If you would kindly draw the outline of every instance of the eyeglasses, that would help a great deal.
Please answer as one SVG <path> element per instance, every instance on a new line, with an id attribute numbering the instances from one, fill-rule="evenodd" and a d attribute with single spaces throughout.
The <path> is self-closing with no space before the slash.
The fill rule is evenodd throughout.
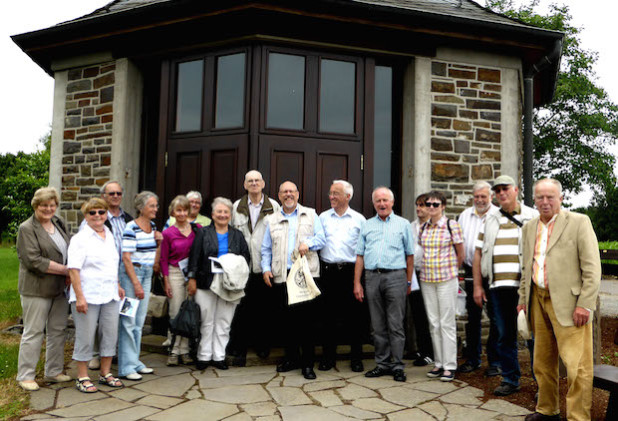
<path id="1" fill-rule="evenodd" d="M 499 193 L 503 191 L 507 191 L 512 187 L 509 185 L 505 185 L 503 186 L 497 186 L 493 188 L 494 192 Z"/>
<path id="2" fill-rule="evenodd" d="M 437 208 L 441 206 L 441 202 L 425 202 L 425 206 L 428 207 L 432 207 Z"/>
<path id="3" fill-rule="evenodd" d="M 416 203 L 416 207 L 425 207 L 425 203 Z"/>
<path id="4" fill-rule="evenodd" d="M 106 193 L 106 195 L 111 196 L 122 196 L 123 194 L 123 193 L 119 191 L 120 192 L 110 192 Z"/>
<path id="5" fill-rule="evenodd" d="M 107 211 L 102 209 L 98 210 L 91 210 L 87 213 L 89 213 L 89 215 L 93 216 L 97 214 L 101 216 L 105 214 L 106 214 Z"/>

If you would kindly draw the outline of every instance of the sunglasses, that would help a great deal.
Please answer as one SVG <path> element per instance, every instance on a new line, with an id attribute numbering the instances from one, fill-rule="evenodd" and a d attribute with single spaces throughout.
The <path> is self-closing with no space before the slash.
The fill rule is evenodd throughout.
<path id="1" fill-rule="evenodd" d="M 101 216 L 105 214 L 106 214 L 107 211 L 102 209 L 100 210 L 93 210 L 89 211 L 89 215 L 93 216 L 97 214 Z"/>
<path id="2" fill-rule="evenodd" d="M 428 207 L 432 207 L 437 208 L 441 206 L 441 202 L 425 202 L 425 206 Z"/>
<path id="3" fill-rule="evenodd" d="M 499 193 L 501 193 L 503 191 L 507 191 L 512 187 L 509 185 L 505 185 L 507 186 L 497 186 L 493 188 L 494 192 Z"/>
<path id="4" fill-rule="evenodd" d="M 105 193 L 109 196 L 122 196 L 123 193 L 121 192 L 107 192 L 109 193 Z"/>

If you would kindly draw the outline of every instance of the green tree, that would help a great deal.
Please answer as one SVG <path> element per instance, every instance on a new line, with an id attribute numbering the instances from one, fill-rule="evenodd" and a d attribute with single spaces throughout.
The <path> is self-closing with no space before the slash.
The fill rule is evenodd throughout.
<path id="1" fill-rule="evenodd" d="M 32 153 L 19 152 L 15 154 L 0 155 L 0 233 L 11 238 L 15 238 L 19 225 L 32 214 L 31 199 L 38 188 L 48 185 L 50 156 L 51 132 L 40 138 L 40 149 Z"/>
<path id="2" fill-rule="evenodd" d="M 561 181 L 566 192 L 579 193 L 586 184 L 596 193 L 595 197 L 602 201 L 606 190 L 613 189 L 616 183 L 614 172 L 615 158 L 609 151 L 610 146 L 614 145 L 618 137 L 618 106 L 612 102 L 603 88 L 599 86 L 594 68 L 599 55 L 595 52 L 586 50 L 581 46 L 580 37 L 582 29 L 573 25 L 568 6 L 552 4 L 546 14 L 537 13 L 539 0 L 526 0 L 519 6 L 512 0 L 486 0 L 486 6 L 492 10 L 531 25 L 547 29 L 559 31 L 565 33 L 561 64 L 561 70 L 558 76 L 555 96 L 552 103 L 535 110 L 533 123 L 534 137 L 534 166 L 533 170 L 535 179 L 550 175 Z"/>

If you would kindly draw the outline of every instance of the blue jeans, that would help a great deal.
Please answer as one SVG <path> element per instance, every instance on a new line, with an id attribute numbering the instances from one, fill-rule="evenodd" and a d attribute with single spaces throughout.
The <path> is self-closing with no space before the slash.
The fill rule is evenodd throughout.
<path id="1" fill-rule="evenodd" d="M 137 372 L 146 367 L 139 359 L 141 344 L 142 330 L 146 317 L 151 286 L 151 281 L 153 270 L 152 266 L 143 266 L 139 267 L 135 267 L 135 272 L 144 290 L 144 299 L 141 300 L 135 318 L 120 315 L 118 342 L 118 376 L 124 376 Z M 136 298 L 133 285 L 123 266 L 121 264 L 120 279 L 120 285 L 125 291 L 126 297 Z"/>
<path id="2" fill-rule="evenodd" d="M 501 364 L 503 382 L 518 386 L 521 375 L 518 359 L 517 332 L 517 314 L 516 309 L 518 302 L 518 287 L 500 287 L 489 290 L 490 297 L 489 301 L 493 309 L 493 314 L 498 334 L 497 350 L 499 359 Z"/>

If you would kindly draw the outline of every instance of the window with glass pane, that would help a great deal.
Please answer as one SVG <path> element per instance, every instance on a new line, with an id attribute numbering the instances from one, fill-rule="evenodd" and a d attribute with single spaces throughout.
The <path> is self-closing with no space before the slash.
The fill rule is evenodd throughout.
<path id="1" fill-rule="evenodd" d="M 383 66 L 375 66 L 375 99 L 374 122 L 374 170 L 373 177 L 374 187 L 379 186 L 391 186 L 392 156 L 392 68 Z"/>
<path id="2" fill-rule="evenodd" d="M 227 128 L 242 127 L 244 122 L 245 79 L 245 53 L 217 57 L 216 95 L 215 124 L 215 128 Z"/>
<path id="3" fill-rule="evenodd" d="M 355 63 L 350 62 L 322 59 L 320 69 L 320 116 L 319 131 L 326 132 L 354 134 L 355 112 L 355 105 L 356 67 Z"/>
<path id="4" fill-rule="evenodd" d="M 268 85 L 267 108 L 267 127 L 300 130 L 304 129 L 304 100 L 305 78 L 305 59 L 303 56 L 275 53 L 270 53 L 268 60 Z"/>
<path id="5" fill-rule="evenodd" d="M 176 120 L 175 128 L 177 132 L 196 131 L 201 129 L 202 104 L 203 82 L 203 59 L 178 64 L 177 79 Z"/>

